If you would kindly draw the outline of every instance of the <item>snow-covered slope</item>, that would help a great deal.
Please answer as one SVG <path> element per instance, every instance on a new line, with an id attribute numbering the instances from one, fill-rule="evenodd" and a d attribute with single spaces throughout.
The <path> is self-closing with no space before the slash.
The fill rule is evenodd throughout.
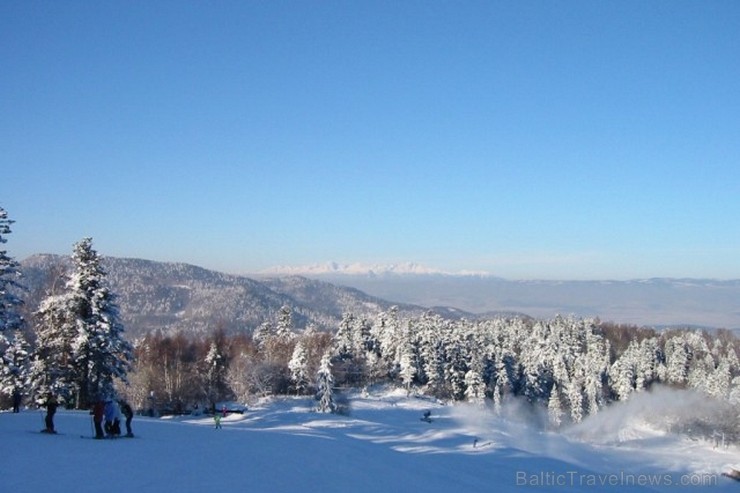
<path id="1" fill-rule="evenodd" d="M 61 435 L 51 436 L 36 432 L 43 426 L 40 412 L 0 413 L 1 491 L 89 492 L 234 491 L 269 492 L 388 492 L 417 491 L 426 493 L 520 491 L 522 486 L 540 486 L 547 491 L 674 491 L 683 480 L 708 483 L 689 491 L 737 491 L 738 483 L 718 474 L 739 460 L 737 448 L 713 449 L 710 444 L 687 440 L 636 426 L 628 440 L 595 443 L 576 437 L 539 431 L 514 418 L 495 418 L 489 411 L 463 406 L 444 406 L 431 400 L 404 396 L 403 392 L 379 392 L 372 395 L 352 396 L 349 416 L 319 414 L 312 411 L 312 401 L 302 398 L 273 400 L 253 407 L 244 415 L 232 415 L 223 420 L 223 429 L 215 430 L 211 418 L 203 416 L 172 419 L 135 418 L 136 439 L 101 440 L 80 439 L 91 434 L 90 416 L 83 412 L 59 412 L 55 421 Z M 420 419 L 425 410 L 431 411 L 432 423 Z"/>

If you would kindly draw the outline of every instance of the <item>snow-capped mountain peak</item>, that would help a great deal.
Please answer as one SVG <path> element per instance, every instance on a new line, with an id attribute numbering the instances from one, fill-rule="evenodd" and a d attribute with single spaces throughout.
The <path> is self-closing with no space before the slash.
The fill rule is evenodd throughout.
<path id="1" fill-rule="evenodd" d="M 453 273 L 434 268 L 415 262 L 409 262 L 382 264 L 352 263 L 340 263 L 331 261 L 323 263 L 317 263 L 301 266 L 277 266 L 264 270 L 260 274 L 281 275 L 368 275 L 372 276 L 389 275 L 484 275 L 488 273 L 476 272 L 463 272 Z"/>

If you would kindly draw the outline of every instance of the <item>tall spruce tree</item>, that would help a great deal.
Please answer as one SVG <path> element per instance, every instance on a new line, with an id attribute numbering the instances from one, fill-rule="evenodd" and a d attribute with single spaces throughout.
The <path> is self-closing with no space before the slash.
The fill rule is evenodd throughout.
<path id="1" fill-rule="evenodd" d="M 12 288 L 22 288 L 18 282 L 21 275 L 19 263 L 14 259 L 8 255 L 6 250 L 0 248 L 0 343 L 4 338 L 3 333 L 8 333 L 21 327 L 24 322 L 18 310 L 23 301 L 16 295 L 12 293 Z M 9 218 L 7 212 L 0 206 L 0 247 L 7 242 L 6 236 L 12 232 L 10 226 L 15 222 Z"/>
<path id="2" fill-rule="evenodd" d="M 207 353 L 201 365 L 200 371 L 203 381 L 203 395 L 208 402 L 213 410 L 218 400 L 227 398 L 230 393 L 227 382 L 228 366 L 228 359 L 225 353 L 225 336 L 220 332 L 211 342 Z"/>
<path id="3" fill-rule="evenodd" d="M 57 402 L 68 403 L 73 393 L 74 370 L 72 346 L 77 333 L 77 327 L 70 315 L 70 297 L 63 294 L 52 294 L 42 300 L 36 313 L 34 328 L 36 336 L 36 346 L 32 359 L 30 378 L 30 384 L 31 396 L 37 405 L 43 405 L 49 398 L 54 398 Z"/>
<path id="4" fill-rule="evenodd" d="M 302 341 L 299 340 L 295 346 L 291 359 L 288 364 L 288 368 L 290 372 L 290 377 L 297 394 L 303 393 L 308 385 L 308 358 L 306 350 Z"/>
<path id="5" fill-rule="evenodd" d="M 336 410 L 336 405 L 334 401 L 333 392 L 334 378 L 331 369 L 331 352 L 326 352 L 322 357 L 317 375 L 317 391 L 316 398 L 318 401 L 317 411 L 324 413 L 334 413 Z"/>
<path id="6" fill-rule="evenodd" d="M 117 378 L 125 381 L 132 357 L 132 347 L 123 337 L 124 328 L 119 319 L 119 314 L 114 295 L 106 285 L 106 274 L 101 264 L 101 258 L 92 247 L 92 238 L 85 238 L 75 245 L 72 257 L 73 269 L 62 294 L 53 294 L 43 300 L 37 313 L 36 328 L 37 343 L 31 370 L 31 385 L 33 394 L 37 403 L 43 403 L 51 397 L 79 408 L 87 408 L 97 398 L 115 396 L 114 382 Z"/>
<path id="7" fill-rule="evenodd" d="M 124 328 L 119 319 L 118 307 L 115 302 L 115 296 L 108 287 L 106 281 L 106 273 L 102 265 L 101 258 L 93 248 L 91 238 L 84 238 L 74 246 L 72 257 L 73 271 L 67 285 L 68 294 L 73 317 L 77 328 L 77 335 L 73 347 L 76 386 L 78 392 L 77 407 L 86 408 L 98 398 L 114 396 L 114 379 L 120 379 L 125 381 L 132 357 L 132 346 L 123 338 Z"/>
<path id="8" fill-rule="evenodd" d="M 25 390 L 30 370 L 30 355 L 31 349 L 22 332 L 18 329 L 15 333 L 2 358 L 4 366 L 0 370 L 0 392 L 12 397 L 20 399 Z"/>

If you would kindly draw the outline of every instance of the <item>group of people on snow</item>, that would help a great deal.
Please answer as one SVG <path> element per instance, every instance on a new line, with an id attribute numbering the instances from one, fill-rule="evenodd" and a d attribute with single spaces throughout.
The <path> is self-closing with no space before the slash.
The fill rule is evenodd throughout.
<path id="1" fill-rule="evenodd" d="M 94 404 L 91 412 L 93 419 L 96 439 L 121 437 L 121 417 L 125 418 L 126 432 L 126 437 L 133 437 L 131 422 L 133 418 L 133 411 L 130 405 L 124 401 L 117 401 L 113 399 L 108 399 L 104 401 L 101 399 Z"/>

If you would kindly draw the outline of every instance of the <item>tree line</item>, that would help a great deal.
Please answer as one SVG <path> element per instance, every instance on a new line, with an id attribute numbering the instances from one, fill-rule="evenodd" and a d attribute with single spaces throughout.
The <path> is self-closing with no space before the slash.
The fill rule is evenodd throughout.
<path id="1" fill-rule="evenodd" d="M 200 338 L 157 332 L 129 342 L 119 319 L 118 309 L 91 239 L 85 238 L 74 246 L 72 268 L 61 283 L 54 283 L 28 322 L 20 314 L 18 263 L 0 250 L 0 349 L 3 355 L 0 376 L 5 399 L 23 392 L 39 405 L 50 397 L 75 408 L 86 408 L 100 397 L 125 396 L 140 412 L 187 412 L 197 408 L 213 408 L 217 402 L 228 400 L 246 402 L 264 395 L 316 395 L 319 410 L 336 411 L 334 392 L 344 387 L 360 388 L 376 384 L 388 384 L 448 401 L 466 401 L 499 413 L 507 400 L 516 398 L 546 412 L 548 427 L 580 422 L 612 402 L 623 401 L 658 384 L 700 392 L 717 403 L 723 425 L 733 437 L 740 427 L 736 408 L 740 402 L 740 342 L 729 330 L 709 332 L 685 329 L 658 330 L 605 323 L 595 319 L 557 316 L 551 319 L 501 318 L 482 320 L 450 320 L 430 312 L 421 316 L 400 316 L 395 308 L 371 317 L 347 312 L 334 332 L 294 326 L 291 308 L 285 305 L 273 320 L 266 320 L 250 333 L 228 334 L 221 330 Z M 12 222 L 0 208 L 0 243 L 4 243 Z"/>

